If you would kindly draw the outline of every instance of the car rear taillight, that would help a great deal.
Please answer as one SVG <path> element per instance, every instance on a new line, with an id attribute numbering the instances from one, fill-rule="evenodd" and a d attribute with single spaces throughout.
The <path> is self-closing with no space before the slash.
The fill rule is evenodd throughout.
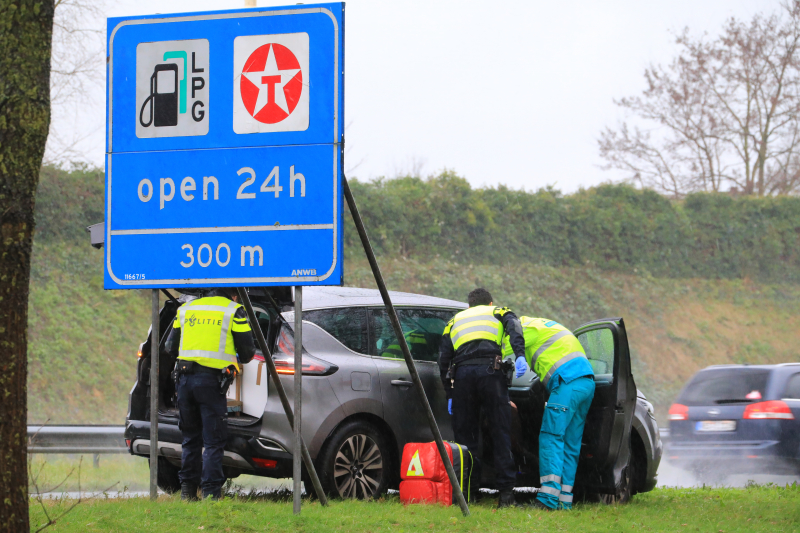
<path id="1" fill-rule="evenodd" d="M 141 343 L 139 346 L 137 353 L 137 358 L 141 358 L 143 355 L 143 349 L 144 343 Z"/>
<path id="2" fill-rule="evenodd" d="M 751 404 L 746 407 L 743 415 L 743 419 L 795 419 L 789 407 L 785 402 L 778 400 L 773 401 L 768 401 Z"/>
<path id="3" fill-rule="evenodd" d="M 251 458 L 255 464 L 260 468 L 273 469 L 277 468 L 277 461 L 271 459 L 255 458 Z"/>
<path id="4" fill-rule="evenodd" d="M 311 375 L 322 376 L 331 374 L 338 370 L 338 367 L 304 353 L 302 363 L 302 371 L 303 375 Z M 295 371 L 294 366 L 294 356 L 290 357 L 284 354 L 280 353 L 273 356 L 273 360 L 275 364 L 277 373 L 287 375 L 294 375 Z"/>
<path id="5" fill-rule="evenodd" d="M 278 339 L 276 352 L 273 356 L 273 360 L 278 374 L 290 375 L 294 375 L 294 342 L 290 331 L 283 329 L 280 333 Z M 323 376 L 332 374 L 338 370 L 338 366 L 329 363 L 311 356 L 303 349 L 302 360 L 302 374 L 306 375 Z"/>
<path id="6" fill-rule="evenodd" d="M 676 403 L 672 405 L 668 413 L 668 420 L 673 421 L 688 420 L 688 407 L 684 405 Z"/>

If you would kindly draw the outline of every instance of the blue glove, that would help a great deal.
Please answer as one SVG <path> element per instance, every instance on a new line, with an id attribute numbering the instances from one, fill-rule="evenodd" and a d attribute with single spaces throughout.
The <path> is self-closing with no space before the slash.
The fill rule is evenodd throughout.
<path id="1" fill-rule="evenodd" d="M 448 400 L 448 412 L 451 416 L 453 414 L 452 407 L 452 402 L 453 402 L 452 398 Z"/>
<path id="2" fill-rule="evenodd" d="M 515 362 L 516 378 L 519 378 L 525 374 L 528 370 L 528 365 L 526 361 L 525 357 L 518 357 Z"/>

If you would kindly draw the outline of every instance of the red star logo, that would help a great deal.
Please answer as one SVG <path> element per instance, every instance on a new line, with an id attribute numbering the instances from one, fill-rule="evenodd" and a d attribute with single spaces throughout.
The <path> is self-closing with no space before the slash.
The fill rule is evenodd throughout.
<path id="1" fill-rule="evenodd" d="M 243 104 L 250 115 L 260 122 L 268 124 L 274 124 L 282 121 L 292 113 L 297 105 L 301 95 L 303 78 L 298 60 L 288 48 L 280 44 L 270 43 L 261 46 L 252 52 L 245 63 L 240 80 L 240 92 Z"/>

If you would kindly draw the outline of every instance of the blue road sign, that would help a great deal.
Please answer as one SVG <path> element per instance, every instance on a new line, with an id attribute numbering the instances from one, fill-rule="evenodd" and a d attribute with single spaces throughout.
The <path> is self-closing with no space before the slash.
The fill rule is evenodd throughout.
<path id="1" fill-rule="evenodd" d="M 343 59 L 344 3 L 332 3 L 255 9 L 108 19 L 108 37 L 105 246 L 105 289 L 211 286 L 300 285 L 340 285 L 342 278 L 342 221 Z"/>

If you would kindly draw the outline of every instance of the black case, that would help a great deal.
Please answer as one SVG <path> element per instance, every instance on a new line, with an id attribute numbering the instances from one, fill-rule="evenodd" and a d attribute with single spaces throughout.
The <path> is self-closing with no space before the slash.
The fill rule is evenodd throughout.
<path id="1" fill-rule="evenodd" d="M 476 492 L 479 488 L 478 484 L 479 480 L 472 480 L 472 475 L 473 460 L 472 453 L 466 446 L 451 442 L 444 442 L 449 446 L 452 452 L 454 470 L 457 478 L 461 486 L 461 490 L 468 502 L 470 501 L 470 494 Z M 475 482 L 475 487 L 470 486 L 473 481 Z M 455 503 L 455 497 L 452 502 Z"/>

